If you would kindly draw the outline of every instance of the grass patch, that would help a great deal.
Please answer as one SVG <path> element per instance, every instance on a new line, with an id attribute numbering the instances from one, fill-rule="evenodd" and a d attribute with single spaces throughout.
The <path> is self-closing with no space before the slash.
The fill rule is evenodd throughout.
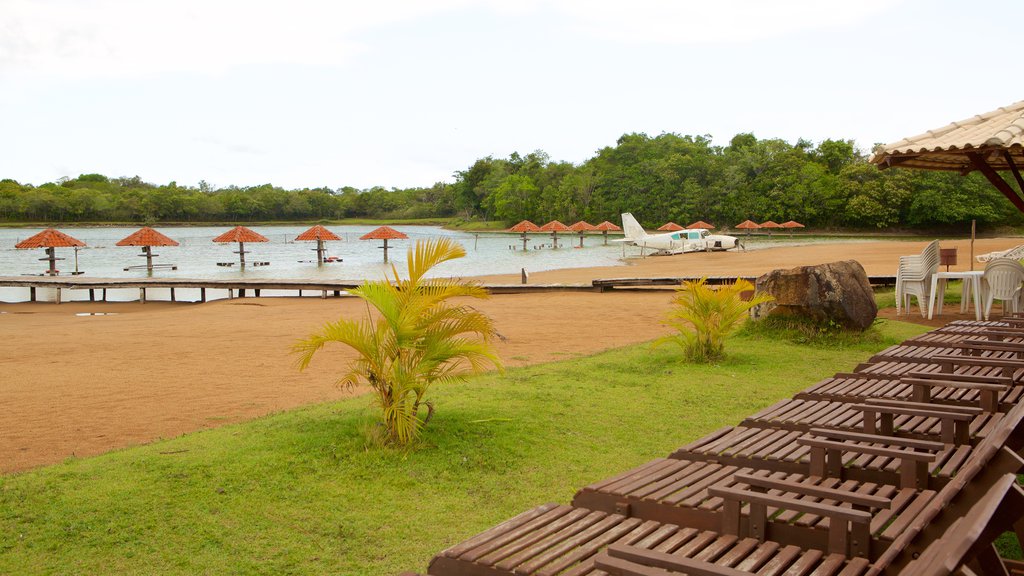
<path id="1" fill-rule="evenodd" d="M 262 573 L 374 575 L 423 568 L 434 553 L 527 508 L 547 501 L 568 502 L 576 489 L 659 456 L 795 392 L 835 372 L 846 371 L 886 344 L 925 331 L 925 327 L 886 321 L 877 327 L 880 343 L 810 346 L 757 334 L 743 334 L 729 341 L 726 359 L 717 365 L 680 364 L 678 350 L 640 345 L 587 357 L 479 376 L 464 384 L 437 386 L 432 396 L 439 410 L 416 451 L 370 449 L 366 437 L 374 421 L 366 397 L 315 406 L 27 472 L 0 477 L 0 573 L 39 574 L 123 573 L 128 574 Z"/>

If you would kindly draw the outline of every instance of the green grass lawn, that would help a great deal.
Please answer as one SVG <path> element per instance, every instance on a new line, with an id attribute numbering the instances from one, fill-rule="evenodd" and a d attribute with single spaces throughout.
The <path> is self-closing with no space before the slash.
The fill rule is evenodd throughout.
<path id="1" fill-rule="evenodd" d="M 373 421 L 367 397 L 320 405 L 14 475 L 0 476 L 0 574 L 241 574 L 258 573 L 376 575 L 424 568 L 434 553 L 534 505 L 550 501 L 568 503 L 576 489 L 659 456 L 722 426 L 738 423 L 745 416 L 838 371 L 846 371 L 878 349 L 926 331 L 924 326 L 882 321 L 870 342 L 826 346 L 797 345 L 761 333 L 740 335 L 727 345 L 728 359 L 717 365 L 682 365 L 677 349 L 636 346 L 582 358 L 480 376 L 460 385 L 438 386 L 431 394 L 439 410 L 416 451 L 374 449 L 365 439 Z"/>

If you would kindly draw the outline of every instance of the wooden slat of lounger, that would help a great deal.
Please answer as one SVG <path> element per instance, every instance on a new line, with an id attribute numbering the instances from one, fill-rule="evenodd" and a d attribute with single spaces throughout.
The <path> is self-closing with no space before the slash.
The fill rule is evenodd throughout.
<path id="1" fill-rule="evenodd" d="M 561 506 L 552 503 L 548 503 L 522 513 L 472 538 L 466 540 L 441 552 L 441 554 L 454 557 L 459 556 L 478 546 L 495 538 L 500 538 L 532 522 L 543 523 L 546 517 L 557 517 L 569 513 L 572 509 L 568 506 Z"/>
<path id="2" fill-rule="evenodd" d="M 726 538 L 720 537 L 707 546 L 718 550 L 730 548 L 713 562 L 703 562 L 679 551 L 668 553 L 638 549 L 634 547 L 611 547 L 596 558 L 597 567 L 606 569 L 616 574 L 626 574 L 648 576 L 666 576 L 686 574 L 710 574 L 730 576 L 756 573 L 765 576 L 778 576 L 783 574 L 827 576 L 842 574 L 853 576 L 863 574 L 869 563 L 863 559 L 847 560 L 843 555 L 835 554 L 826 556 L 815 550 L 804 550 L 791 546 L 781 546 L 773 542 L 756 543 L 748 539 L 735 539 L 730 542 L 721 542 Z M 748 555 L 733 567 L 729 567 L 743 552 Z"/>
<path id="3" fill-rule="evenodd" d="M 608 543 L 636 546 L 646 548 L 677 539 L 687 539 L 698 532 L 696 530 L 669 525 L 660 524 L 653 522 L 645 522 L 631 532 Z M 577 565 L 563 572 L 560 576 L 604 576 L 605 573 L 594 568 L 594 560 L 601 547 L 593 550 L 589 556 L 580 556 Z"/>
<path id="4" fill-rule="evenodd" d="M 591 490 L 600 491 L 614 491 L 619 490 L 622 483 L 630 481 L 630 479 L 638 477 L 647 477 L 653 474 L 657 474 L 661 468 L 677 466 L 679 462 L 668 459 L 658 458 L 641 466 L 621 473 L 617 475 L 595 483 L 590 484 L 586 488 Z"/>
<path id="5" fill-rule="evenodd" d="M 609 517 L 581 532 L 560 540 L 555 545 L 548 548 L 543 552 L 520 564 L 511 564 L 517 571 L 542 576 L 553 576 L 581 559 L 596 553 L 599 548 L 629 532 L 641 524 L 640 520 L 633 518 L 622 520 L 613 517 Z M 657 523 L 651 523 L 653 530 Z"/>
<path id="6" fill-rule="evenodd" d="M 710 462 L 700 462 L 678 461 L 686 466 L 681 467 L 673 474 L 659 478 L 651 478 L 649 482 L 642 486 L 637 486 L 628 491 L 618 492 L 639 499 L 658 499 L 660 494 L 673 492 L 681 485 L 690 485 L 710 475 L 714 474 L 723 468 L 721 464 Z"/>
<path id="7" fill-rule="evenodd" d="M 909 501 L 906 507 L 900 510 L 899 514 L 892 523 L 887 526 L 879 536 L 882 538 L 891 540 L 904 531 L 914 518 L 927 506 L 931 504 L 937 492 L 928 490 L 930 491 L 922 491 Z"/>
<path id="8" fill-rule="evenodd" d="M 586 514 L 570 523 L 564 524 L 559 523 L 557 531 L 552 527 L 548 527 L 529 538 L 524 538 L 499 550 L 493 552 L 479 559 L 482 563 L 491 564 L 502 570 L 510 570 L 535 558 L 559 543 L 585 533 L 594 525 L 601 524 L 606 529 L 625 519 L 620 515 L 611 515 L 601 512 L 579 509 Z"/>
<path id="9" fill-rule="evenodd" d="M 481 560 L 492 563 L 529 547 L 568 526 L 572 526 L 581 520 L 591 523 L 597 521 L 598 517 L 588 510 L 568 508 L 565 514 L 555 517 L 548 516 L 543 518 L 544 522 L 537 522 L 528 524 L 499 538 L 494 539 L 459 556 L 463 560 L 474 562 Z"/>
<path id="10" fill-rule="evenodd" d="M 637 487 L 649 484 L 662 478 L 680 473 L 680 466 L 691 466 L 695 463 L 671 459 L 658 459 L 634 469 L 621 476 L 614 482 L 601 483 L 596 489 L 603 492 L 609 492 L 628 493 L 634 491 Z M 594 484 L 586 488 L 595 489 Z"/>
<path id="11" fill-rule="evenodd" d="M 726 435 L 733 431 L 733 426 L 726 426 L 715 431 L 680 448 L 679 450 L 695 451 L 703 449 L 707 446 L 712 444 L 720 439 L 721 437 Z"/>

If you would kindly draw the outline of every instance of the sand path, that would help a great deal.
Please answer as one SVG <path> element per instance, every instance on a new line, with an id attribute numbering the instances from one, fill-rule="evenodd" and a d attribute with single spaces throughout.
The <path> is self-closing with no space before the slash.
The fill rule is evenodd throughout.
<path id="1" fill-rule="evenodd" d="M 365 306 L 356 299 L 249 298 L 199 304 L 139 303 L 0 304 L 0 474 L 57 462 L 69 456 L 85 456 L 354 394 L 335 385 L 351 355 L 340 346 L 320 354 L 307 372 L 297 372 L 289 351 L 293 342 L 340 316 L 362 316 Z M 498 344 L 498 352 L 509 366 L 551 361 L 645 341 L 667 332 L 660 324 L 671 295 L 663 291 L 504 295 L 474 304 L 493 316 L 504 340 Z M 757 275 L 772 269 L 852 258 L 862 262 L 869 274 L 893 274 L 897 255 L 917 253 L 926 242 L 876 242 L 782 247 L 748 252 L 697 254 L 635 260 L 629 267 L 558 270 L 533 274 L 530 283 L 587 282 L 594 278 L 696 275 Z M 1012 247 L 1022 240 L 1010 238 L 978 241 L 976 253 Z M 967 268 L 967 242 L 943 242 L 943 247 L 958 245 L 962 270 Z M 484 278 L 492 281 L 519 282 L 518 275 Z M 79 313 L 115 313 L 83 316 Z"/>

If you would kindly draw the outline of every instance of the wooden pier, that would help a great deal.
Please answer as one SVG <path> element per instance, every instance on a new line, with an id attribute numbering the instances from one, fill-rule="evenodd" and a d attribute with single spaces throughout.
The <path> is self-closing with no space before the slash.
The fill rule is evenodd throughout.
<path id="1" fill-rule="evenodd" d="M 56 289 L 55 303 L 61 304 L 63 290 L 89 290 L 89 301 L 106 300 L 108 290 L 121 289 L 139 289 L 139 301 L 146 302 L 148 289 L 170 289 L 171 301 L 177 301 L 176 289 L 199 289 L 201 302 L 206 302 L 206 290 L 228 290 L 229 298 L 244 297 L 249 293 L 259 298 L 264 290 L 293 291 L 299 296 L 309 292 L 320 293 L 322 298 L 344 296 L 346 292 L 361 285 L 362 281 L 342 280 L 277 279 L 195 279 L 173 278 L 115 278 L 24 276 L 11 277 L 0 277 L 0 287 L 17 288 L 27 288 L 29 292 L 29 301 L 36 302 L 38 288 Z M 580 291 L 591 292 L 597 290 L 592 284 L 487 284 L 486 288 L 493 294 Z"/>
<path id="2" fill-rule="evenodd" d="M 174 278 L 105 278 L 77 276 L 22 276 L 6 277 L 0 276 L 0 287 L 28 288 L 30 301 L 37 301 L 37 288 L 56 289 L 55 303 L 61 303 L 63 290 L 89 290 L 89 301 L 106 301 L 108 289 L 139 289 L 139 301 L 146 302 L 148 289 L 170 289 L 170 301 L 177 301 L 176 289 L 199 289 L 201 302 L 206 302 L 206 290 L 227 290 L 229 298 L 244 297 L 249 293 L 258 298 L 266 290 L 294 292 L 300 297 L 305 292 L 319 293 L 323 299 L 331 295 L 338 297 L 361 285 L 362 281 L 344 280 L 277 279 L 196 279 Z M 652 278 L 626 278 L 596 279 L 589 283 L 571 284 L 484 284 L 485 289 L 494 294 L 540 293 L 573 291 L 602 292 L 614 289 L 627 290 L 673 289 L 686 281 L 697 281 L 701 277 L 656 277 Z M 874 286 L 895 285 L 895 276 L 871 276 L 868 281 Z M 737 277 L 707 277 L 708 285 L 719 285 L 733 283 Z M 756 278 L 745 278 L 753 282 Z"/>

